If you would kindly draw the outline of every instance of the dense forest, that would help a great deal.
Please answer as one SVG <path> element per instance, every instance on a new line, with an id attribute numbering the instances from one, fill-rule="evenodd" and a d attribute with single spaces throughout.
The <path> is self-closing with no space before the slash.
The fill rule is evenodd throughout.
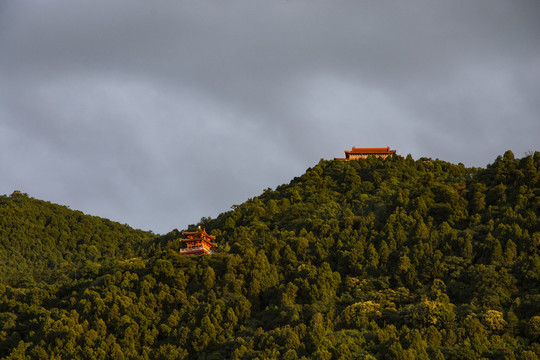
<path id="1" fill-rule="evenodd" d="M 509 150 L 485 168 L 471 168 L 438 160 L 397 156 L 384 160 L 373 157 L 356 161 L 323 160 L 290 183 L 268 190 L 214 219 L 204 217 L 199 224 L 189 225 L 189 231 L 201 226 L 214 236 L 219 246 L 212 256 L 180 256 L 180 231 L 154 235 L 19 194 L 0 197 L 0 359 L 434 359 L 540 359 L 540 151 L 517 159 Z"/>
<path id="2" fill-rule="evenodd" d="M 73 271 L 100 266 L 105 263 L 135 256 L 139 249 L 150 240 L 155 238 L 155 234 L 132 229 L 127 226 L 94 216 L 85 215 L 79 211 L 72 211 L 68 207 L 30 198 L 25 194 L 15 192 L 10 196 L 0 196 L 0 279 L 4 284 L 21 286 L 33 284 L 40 281 L 56 281 L 72 276 Z"/>

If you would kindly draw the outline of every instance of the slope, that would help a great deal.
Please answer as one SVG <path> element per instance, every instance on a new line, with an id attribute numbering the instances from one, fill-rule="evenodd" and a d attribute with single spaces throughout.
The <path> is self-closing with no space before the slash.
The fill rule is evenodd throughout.
<path id="1" fill-rule="evenodd" d="M 0 196 L 0 277 L 4 283 L 13 284 L 26 282 L 55 281 L 71 272 L 84 266 L 91 268 L 99 265 L 103 262 L 135 256 L 140 246 L 156 236 L 151 233 L 133 229 L 126 225 L 122 225 L 102 218 L 86 215 L 79 211 L 74 211 L 66 207 L 35 199 L 20 193 L 15 193 L 10 196 Z"/>
<path id="2" fill-rule="evenodd" d="M 149 258 L 118 262 L 90 273 L 70 273 L 70 282 L 29 287 L 0 286 L 0 357 L 64 358 L 247 359 L 477 359 L 537 359 L 540 355 L 540 176 L 540 152 L 517 160 L 509 150 L 484 169 L 472 169 L 438 160 L 395 157 L 384 161 L 376 158 L 348 162 L 324 160 L 293 181 L 249 200 L 214 219 L 205 219 L 199 224 L 218 238 L 219 247 L 215 255 L 198 257 L 180 256 L 177 229 L 154 241 L 150 248 L 155 252 Z"/>

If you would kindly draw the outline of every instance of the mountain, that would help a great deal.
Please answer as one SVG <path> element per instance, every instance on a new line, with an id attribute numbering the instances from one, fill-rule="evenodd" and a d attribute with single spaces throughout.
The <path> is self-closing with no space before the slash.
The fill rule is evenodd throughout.
<path id="1" fill-rule="evenodd" d="M 188 230 L 201 226 L 217 238 L 216 254 L 204 256 L 181 256 L 178 229 L 160 237 L 142 233 L 119 251 L 105 251 L 107 242 L 75 241 L 58 242 L 60 255 L 68 248 L 75 266 L 65 269 L 60 281 L 0 282 L 0 358 L 160 359 L 539 359 L 540 351 L 540 152 L 518 159 L 509 150 L 485 168 L 468 168 L 439 160 L 395 157 L 384 160 L 375 158 L 352 161 L 322 161 L 288 184 L 262 193 L 214 219 L 206 218 Z M 21 249 L 22 258 L 33 256 L 31 244 Z M 98 250 L 99 256 L 81 255 L 92 245 Z M 26 245 L 33 239 L 22 237 Z"/>

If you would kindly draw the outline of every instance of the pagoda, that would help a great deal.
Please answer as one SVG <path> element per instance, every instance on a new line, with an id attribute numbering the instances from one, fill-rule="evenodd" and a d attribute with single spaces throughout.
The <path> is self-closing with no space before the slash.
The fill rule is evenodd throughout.
<path id="1" fill-rule="evenodd" d="M 353 160 L 364 159 L 370 156 L 380 157 L 384 159 L 388 157 L 396 154 L 396 150 L 391 150 L 389 146 L 385 148 L 359 148 L 353 147 L 352 150 L 345 150 L 345 158 L 336 158 L 336 160 Z"/>
<path id="2" fill-rule="evenodd" d="M 183 243 L 185 243 L 187 247 L 179 250 L 181 255 L 193 255 L 212 254 L 211 247 L 217 247 L 216 243 L 212 242 L 212 240 L 215 240 L 215 236 L 208 235 L 205 230 L 199 227 L 198 231 L 192 232 L 183 231 L 181 235 L 185 235 L 187 238 L 178 239 Z"/>

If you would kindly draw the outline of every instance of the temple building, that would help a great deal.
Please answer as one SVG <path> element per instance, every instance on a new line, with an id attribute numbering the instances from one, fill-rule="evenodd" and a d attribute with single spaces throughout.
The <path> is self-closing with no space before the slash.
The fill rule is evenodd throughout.
<path id="1" fill-rule="evenodd" d="M 206 233 L 204 229 L 200 230 L 200 227 L 198 231 L 192 232 L 183 231 L 182 234 L 188 238 L 179 239 L 181 242 L 186 244 L 186 248 L 181 249 L 180 252 L 181 255 L 193 255 L 212 254 L 211 247 L 217 247 L 218 245 L 211 240 L 215 240 L 215 236 L 212 236 Z"/>
<path id="2" fill-rule="evenodd" d="M 334 158 L 337 160 L 351 160 L 364 159 L 370 156 L 380 157 L 384 159 L 388 157 L 396 154 L 396 150 L 390 150 L 390 147 L 387 146 L 386 148 L 359 148 L 353 147 L 352 150 L 345 150 L 345 158 Z"/>

